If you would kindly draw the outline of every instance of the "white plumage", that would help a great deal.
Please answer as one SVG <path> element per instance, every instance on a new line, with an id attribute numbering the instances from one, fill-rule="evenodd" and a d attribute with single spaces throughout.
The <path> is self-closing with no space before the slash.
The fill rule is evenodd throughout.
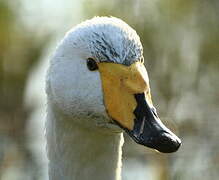
<path id="1" fill-rule="evenodd" d="M 92 57 L 100 61 L 111 61 L 123 64 L 130 64 L 142 57 L 142 47 L 139 37 L 133 29 L 121 20 L 116 18 L 100 17 L 96 17 L 80 24 L 68 32 L 60 44 L 59 44 L 51 61 L 47 76 L 46 89 L 48 100 L 46 131 L 49 163 L 49 173 L 50 179 L 78 179 L 82 180 L 89 179 L 120 179 L 121 165 L 121 148 L 123 143 L 122 130 L 115 125 L 109 123 L 109 117 L 107 116 L 103 102 L 103 96 L 99 72 L 91 72 L 87 69 L 86 62 L 87 58 Z"/>
<path id="2" fill-rule="evenodd" d="M 87 65 L 87 58 L 94 58 L 98 64 L 104 62 L 126 65 L 120 66 L 123 70 L 138 61 L 142 61 L 138 66 L 143 68 L 137 74 L 133 72 L 143 83 L 142 89 L 141 93 L 148 89 L 146 97 L 150 98 L 149 85 L 147 73 L 142 63 L 143 59 L 143 54 L 141 42 L 139 37 L 133 29 L 121 20 L 113 17 L 96 17 L 80 24 L 68 32 L 57 48 L 53 57 L 50 62 L 50 66 L 47 75 L 46 85 L 47 99 L 47 117 L 46 130 L 49 166 L 49 178 L 52 180 L 68 180 L 72 179 L 79 180 L 93 179 L 98 180 L 117 180 L 121 178 L 121 150 L 123 142 L 122 130 L 112 122 L 106 111 L 104 95 L 102 88 L 102 83 L 99 71 L 89 71 Z M 147 144 L 147 141 L 142 142 L 143 130 L 147 129 L 144 118 L 139 122 L 142 128 L 139 132 L 138 127 L 134 127 L 137 134 L 132 134 L 132 137 L 145 144 L 158 149 L 164 152 L 172 152 L 178 149 L 180 142 L 169 130 L 162 125 L 159 119 L 152 122 L 152 125 L 159 134 L 150 139 L 158 144 Z M 156 119 L 158 117 L 152 106 L 148 107 L 152 117 Z M 167 139 L 171 148 L 166 149 L 166 144 Z M 126 85 L 132 89 L 134 80 L 131 83 Z M 134 99 L 133 93 L 130 97 Z M 153 124 L 158 122 L 158 126 Z M 174 137 L 173 141 L 170 137 Z M 134 108 L 131 113 L 133 114 Z"/>

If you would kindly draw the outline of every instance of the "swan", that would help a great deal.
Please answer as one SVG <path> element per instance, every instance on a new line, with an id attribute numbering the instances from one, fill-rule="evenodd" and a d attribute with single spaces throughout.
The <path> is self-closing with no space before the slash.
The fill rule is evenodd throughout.
<path id="1" fill-rule="evenodd" d="M 144 65 L 143 50 L 139 37 L 134 29 L 120 19 L 113 17 L 95 17 L 81 23 L 69 31 L 58 45 L 53 56 L 50 61 L 46 79 L 47 109 L 46 131 L 47 147 L 47 151 L 49 162 L 49 180 L 68 180 L 72 179 L 77 180 L 117 180 L 121 179 L 123 132 L 125 132 L 137 143 L 162 152 L 168 153 L 177 151 L 181 144 L 180 139 L 162 124 L 152 103 L 148 75 Z"/>

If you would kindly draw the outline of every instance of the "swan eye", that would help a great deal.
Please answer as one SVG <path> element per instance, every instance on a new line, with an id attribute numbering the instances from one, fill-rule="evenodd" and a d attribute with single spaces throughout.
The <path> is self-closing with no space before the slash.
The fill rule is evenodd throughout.
<path id="1" fill-rule="evenodd" d="M 95 60 L 91 58 L 88 58 L 87 61 L 87 66 L 90 71 L 94 71 L 98 69 L 98 66 Z"/>
<path id="2" fill-rule="evenodd" d="M 141 63 L 144 63 L 144 58 L 143 56 L 140 60 Z"/>

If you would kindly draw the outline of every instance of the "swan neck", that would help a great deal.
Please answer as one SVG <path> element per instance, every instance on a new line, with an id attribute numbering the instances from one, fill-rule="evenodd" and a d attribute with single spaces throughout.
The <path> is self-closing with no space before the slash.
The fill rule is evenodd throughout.
<path id="1" fill-rule="evenodd" d="M 104 179 L 107 180 L 121 180 L 121 156 L 123 140 L 123 136 L 122 133 L 102 133 L 98 131 L 87 128 L 82 128 L 79 124 L 73 123 L 75 119 L 69 119 L 65 117 L 50 107 L 49 106 L 48 112 L 46 128 L 47 144 L 49 164 L 49 179 L 54 180 L 61 180 L 59 179 L 68 180 L 72 179 L 79 180 L 89 180 L 93 180 L 91 179 L 100 180 Z"/>

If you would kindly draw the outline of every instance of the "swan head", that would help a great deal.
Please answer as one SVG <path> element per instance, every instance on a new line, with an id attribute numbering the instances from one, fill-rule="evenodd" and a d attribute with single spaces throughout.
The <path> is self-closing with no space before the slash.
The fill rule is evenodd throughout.
<path id="1" fill-rule="evenodd" d="M 94 130 L 98 129 L 104 131 L 115 133 L 125 131 L 138 143 L 157 150 L 161 152 L 172 152 L 177 151 L 181 143 L 180 139 L 164 126 L 160 120 L 152 103 L 148 75 L 145 67 L 143 63 L 143 49 L 138 35 L 131 27 L 121 20 L 113 17 L 96 17 L 78 25 L 67 33 L 64 38 L 58 46 L 51 61 L 47 76 L 47 86 L 46 90 L 48 98 L 48 102 L 64 115 L 73 123 L 77 123 L 81 126 Z"/>

